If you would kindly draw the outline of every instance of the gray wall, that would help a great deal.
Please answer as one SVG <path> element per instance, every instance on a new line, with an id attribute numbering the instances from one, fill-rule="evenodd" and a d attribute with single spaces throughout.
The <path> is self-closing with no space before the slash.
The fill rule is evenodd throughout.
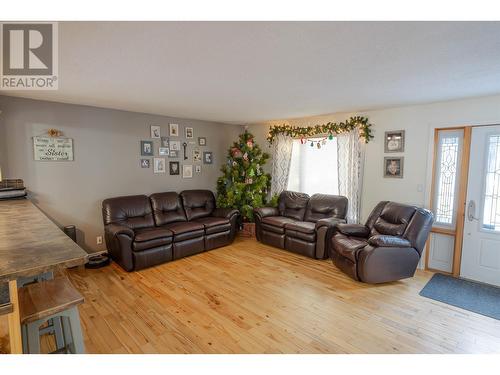
<path id="1" fill-rule="evenodd" d="M 24 180 L 33 202 L 59 226 L 74 224 L 79 228 L 79 244 L 88 251 L 105 249 L 104 245 L 96 245 L 96 236 L 103 234 L 101 211 L 101 200 L 115 196 L 203 188 L 215 190 L 217 178 L 220 174 L 220 166 L 225 162 L 226 152 L 241 130 L 240 126 L 193 120 L 181 119 L 122 111 L 0 96 L 0 164 L 4 178 L 20 178 Z M 194 127 L 195 142 L 199 136 L 206 136 L 208 146 L 198 148 L 202 151 L 213 151 L 215 164 L 202 166 L 201 174 L 193 173 L 193 179 L 184 179 L 180 176 L 171 176 L 167 174 L 153 174 L 153 169 L 140 169 L 140 140 L 150 140 L 150 125 L 160 125 L 162 135 L 167 135 L 169 122 L 179 123 L 181 137 L 177 138 L 182 141 L 185 126 Z M 74 162 L 46 162 L 34 161 L 32 137 L 44 134 L 48 128 L 55 128 L 74 140 Z M 158 156 L 159 140 L 155 140 L 155 156 Z M 193 164 L 191 153 L 193 146 L 189 145 L 189 164 Z M 180 158 L 166 160 L 183 162 L 181 153 Z"/>

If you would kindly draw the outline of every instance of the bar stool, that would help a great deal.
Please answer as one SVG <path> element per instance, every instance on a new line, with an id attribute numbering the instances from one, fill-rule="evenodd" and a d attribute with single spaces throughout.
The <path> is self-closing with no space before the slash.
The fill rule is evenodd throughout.
<path id="1" fill-rule="evenodd" d="M 60 347 L 59 343 L 57 353 L 68 353 L 81 354 L 85 352 L 80 323 L 79 314 L 77 306 L 85 301 L 83 297 L 78 291 L 76 291 L 67 278 L 58 278 L 55 279 L 27 285 L 19 289 L 20 316 L 23 334 L 23 352 L 31 354 L 36 354 L 40 353 L 40 326 L 50 320 L 56 321 L 60 321 L 62 326 L 64 346 Z"/>

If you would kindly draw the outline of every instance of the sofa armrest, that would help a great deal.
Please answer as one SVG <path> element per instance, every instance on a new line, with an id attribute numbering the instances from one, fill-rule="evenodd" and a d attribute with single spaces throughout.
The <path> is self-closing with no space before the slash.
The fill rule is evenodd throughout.
<path id="1" fill-rule="evenodd" d="M 364 225 L 360 224 L 338 224 L 336 227 L 338 231 L 345 235 L 350 236 L 366 238 L 368 237 L 370 232 L 369 228 Z"/>
<path id="2" fill-rule="evenodd" d="M 259 208 L 255 208 L 254 211 L 254 215 L 259 217 L 261 219 L 268 216 L 279 216 L 279 211 L 277 208 L 273 207 L 261 207 Z"/>
<path id="3" fill-rule="evenodd" d="M 320 228 L 321 227 L 327 227 L 329 228 L 334 227 L 338 224 L 342 224 L 346 222 L 344 219 L 342 219 L 335 217 L 328 217 L 330 218 L 325 218 L 321 219 L 316 222 L 316 230 Z"/>
<path id="4" fill-rule="evenodd" d="M 234 216 L 232 215 L 239 215 L 239 210 L 231 208 L 216 208 L 213 212 L 213 214 L 211 214 L 215 217 L 218 217 L 230 219 Z"/>
<path id="5" fill-rule="evenodd" d="M 369 238 L 369 244 L 376 247 L 412 247 L 410 241 L 401 237 L 392 236 L 388 235 L 375 235 Z"/>
<path id="6" fill-rule="evenodd" d="M 114 237 L 120 234 L 123 234 L 129 236 L 130 238 L 134 238 L 134 231 L 130 228 L 123 225 L 115 224 L 109 224 L 105 226 L 105 231 Z"/>

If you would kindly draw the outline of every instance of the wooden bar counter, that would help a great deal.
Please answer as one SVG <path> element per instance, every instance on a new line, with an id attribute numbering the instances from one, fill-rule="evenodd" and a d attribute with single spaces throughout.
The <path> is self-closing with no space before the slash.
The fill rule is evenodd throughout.
<path id="1" fill-rule="evenodd" d="M 28 199 L 0 201 L 0 282 L 8 282 L 11 302 L 13 310 L 8 316 L 9 320 L 9 334 L 11 353 L 22 353 L 22 346 L 17 287 L 17 278 L 23 276 L 33 276 L 46 272 L 86 264 L 88 254 L 73 241 Z"/>

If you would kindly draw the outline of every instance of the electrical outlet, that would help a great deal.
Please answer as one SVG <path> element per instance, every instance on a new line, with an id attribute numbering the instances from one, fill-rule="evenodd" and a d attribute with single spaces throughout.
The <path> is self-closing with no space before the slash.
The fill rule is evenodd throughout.
<path id="1" fill-rule="evenodd" d="M 97 236 L 96 239 L 97 244 L 101 244 L 103 243 L 103 239 L 102 236 Z"/>

